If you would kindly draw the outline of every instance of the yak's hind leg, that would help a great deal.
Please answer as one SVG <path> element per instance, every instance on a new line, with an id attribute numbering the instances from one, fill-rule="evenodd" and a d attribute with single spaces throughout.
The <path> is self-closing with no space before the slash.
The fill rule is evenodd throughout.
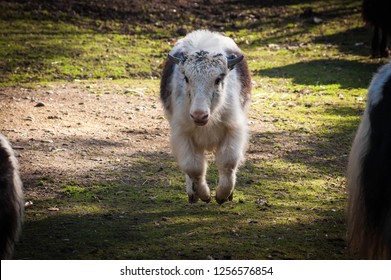
<path id="1" fill-rule="evenodd" d="M 379 25 L 375 25 L 373 29 L 373 34 L 371 44 L 372 58 L 378 58 L 380 55 L 380 48 L 379 44 L 380 38 L 380 29 Z"/>
<path id="2" fill-rule="evenodd" d="M 222 145 L 217 149 L 216 158 L 216 162 L 219 172 L 219 181 L 218 186 L 216 192 L 216 201 L 221 204 L 228 200 L 232 201 L 233 197 L 233 193 L 236 181 L 236 173 L 239 165 L 244 157 L 244 152 L 246 144 L 247 134 L 245 133 L 240 133 L 233 137 L 227 137 L 224 141 Z"/>
<path id="3" fill-rule="evenodd" d="M 179 165 L 181 169 L 185 172 L 186 176 L 186 188 L 190 203 L 195 203 L 200 199 L 206 202 L 210 202 L 211 198 L 210 194 L 210 190 L 206 182 L 206 174 L 207 164 L 204 153 L 203 151 L 197 150 L 189 139 L 176 137 L 175 140 L 172 144 L 174 153 L 176 156 Z"/>

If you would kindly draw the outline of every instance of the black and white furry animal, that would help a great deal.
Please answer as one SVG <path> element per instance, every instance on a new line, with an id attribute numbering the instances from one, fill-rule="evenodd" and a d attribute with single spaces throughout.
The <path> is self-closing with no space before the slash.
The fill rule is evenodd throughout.
<path id="1" fill-rule="evenodd" d="M 208 203 L 211 199 L 210 190 L 205 179 L 207 167 L 205 151 L 215 151 L 217 165 L 219 172 L 219 180 L 216 192 L 216 202 L 222 203 L 228 200 L 232 200 L 238 166 L 243 160 L 248 141 L 248 128 L 247 111 L 250 103 L 251 89 L 250 73 L 246 61 L 242 52 L 232 39 L 217 33 L 205 30 L 199 30 L 191 33 L 177 42 L 169 54 L 162 76 L 160 97 L 171 128 L 171 145 L 173 153 L 180 167 L 186 175 L 186 188 L 190 203 L 200 199 Z"/>
<path id="2" fill-rule="evenodd" d="M 362 14 L 364 21 L 372 25 L 373 25 L 374 29 L 371 46 L 372 50 L 372 57 L 388 57 L 389 53 L 388 52 L 387 38 L 391 35 L 391 0 L 363 0 L 362 7 Z"/>
<path id="3" fill-rule="evenodd" d="M 8 259 L 12 257 L 14 246 L 18 239 L 21 231 L 21 226 L 23 221 L 24 211 L 24 202 L 22 186 L 22 182 L 19 175 L 18 167 L 18 163 L 10 144 L 4 136 L 0 133 L 0 251 L 1 259 Z"/>
<path id="4" fill-rule="evenodd" d="M 381 68 L 373 78 L 368 90 L 368 99 L 366 108 L 352 147 L 349 159 L 347 181 L 349 196 L 348 223 L 348 241 L 350 249 L 357 257 L 367 259 L 391 259 L 391 253 L 391 62 Z"/>

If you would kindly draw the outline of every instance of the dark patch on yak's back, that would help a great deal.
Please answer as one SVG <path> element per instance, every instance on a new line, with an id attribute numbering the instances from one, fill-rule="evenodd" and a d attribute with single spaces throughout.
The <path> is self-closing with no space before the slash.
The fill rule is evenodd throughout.
<path id="1" fill-rule="evenodd" d="M 171 102 L 171 94 L 172 94 L 170 85 L 175 67 L 175 63 L 173 63 L 170 59 L 166 59 L 162 75 L 160 86 L 160 98 L 166 111 L 170 113 L 171 114 L 172 113 Z"/>
<path id="2" fill-rule="evenodd" d="M 389 206 L 391 203 L 391 114 L 391 77 L 389 77 L 383 88 L 382 93 L 382 99 L 370 109 L 369 115 L 370 123 L 370 132 L 368 150 L 363 159 L 362 172 L 362 177 L 363 195 L 364 203 L 367 213 L 366 219 L 368 226 L 374 230 L 373 234 L 379 235 L 382 240 L 386 242 L 386 246 L 389 254 L 391 253 L 391 207 Z"/>
<path id="3" fill-rule="evenodd" d="M 251 98 L 251 78 L 250 73 L 247 62 L 246 57 L 244 57 L 242 61 L 235 65 L 234 68 L 238 72 L 238 76 L 240 80 L 241 84 L 241 102 L 242 108 L 244 108 L 248 106 L 250 102 Z M 232 54 L 236 56 L 244 55 L 239 51 L 234 51 L 230 50 L 226 52 L 230 55 Z"/>

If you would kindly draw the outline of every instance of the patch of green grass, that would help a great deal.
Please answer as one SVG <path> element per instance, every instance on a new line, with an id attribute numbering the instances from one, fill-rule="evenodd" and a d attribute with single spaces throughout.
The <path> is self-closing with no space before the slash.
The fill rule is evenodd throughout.
<path id="1" fill-rule="evenodd" d="M 48 20 L 46 15 L 47 11 L 22 11 L 11 7 L 0 19 L 0 56 L 5 58 L 0 65 L 2 69 L 0 76 L 1 85 L 8 85 L 35 82 L 44 82 L 60 80 L 70 81 L 76 79 L 116 79 L 134 77 L 152 77 L 158 74 L 159 66 L 163 61 L 168 44 L 154 40 L 149 39 L 148 36 L 128 35 L 122 34 L 117 31 L 110 33 L 100 33 L 82 25 L 60 20 Z"/>
<path id="2" fill-rule="evenodd" d="M 77 186 L 67 186 L 63 189 L 63 193 L 69 196 L 73 196 L 74 197 L 87 193 L 87 190 L 84 188 Z"/>

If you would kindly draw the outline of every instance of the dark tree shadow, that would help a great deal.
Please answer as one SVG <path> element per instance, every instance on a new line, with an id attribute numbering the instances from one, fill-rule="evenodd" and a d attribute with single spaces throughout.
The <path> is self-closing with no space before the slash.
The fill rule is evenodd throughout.
<path id="1" fill-rule="evenodd" d="M 177 1 L 161 0 L 151 1 L 133 0 L 129 1 L 121 0 L 62 0 L 54 1 L 32 0 L 27 1 L 19 0 L 8 0 L 7 2 L 15 2 L 19 4 L 18 9 L 22 11 L 32 12 L 33 18 L 41 19 L 43 15 L 48 19 L 55 21 L 65 21 L 90 28 L 100 32 L 108 32 L 113 31 L 106 21 L 114 20 L 123 23 L 122 33 L 139 33 L 135 27 L 141 27 L 142 33 L 151 32 L 156 36 L 160 36 L 152 30 L 149 25 L 171 29 L 173 25 L 177 27 L 171 32 L 176 32 L 178 27 L 186 25 L 192 25 L 193 29 L 206 28 L 218 30 L 235 30 L 236 23 L 246 22 L 249 16 L 255 19 L 240 28 L 256 29 L 266 23 L 274 23 L 274 25 L 285 24 L 290 22 L 307 21 L 306 16 L 318 15 L 326 19 L 331 19 L 344 16 L 353 13 L 357 13 L 357 9 L 353 9 L 349 6 L 340 5 L 336 8 L 332 6 L 321 13 L 312 10 L 312 6 L 321 1 L 307 0 L 263 0 L 251 1 L 213 0 Z M 284 9 L 289 9 L 289 5 L 306 4 L 307 10 L 311 10 L 310 15 L 306 15 L 305 11 L 299 10 L 294 14 L 281 13 Z M 23 13 L 12 14 L 4 13 L 0 18 L 17 19 L 23 19 Z M 355 0 L 349 0 L 348 4 L 356 2 Z M 274 8 L 274 12 L 267 11 L 270 8 Z"/>
<path id="2" fill-rule="evenodd" d="M 300 62 L 284 66 L 267 69 L 261 69 L 255 72 L 260 75 L 275 78 L 291 78 L 295 84 L 308 85 L 323 85 L 338 84 L 343 88 L 366 88 L 373 74 L 380 65 L 377 63 L 372 63 L 355 61 L 351 61 L 340 59 L 323 59 L 319 60 L 314 60 L 306 62 Z"/>
<path id="3" fill-rule="evenodd" d="M 168 211 L 156 204 L 145 204 L 151 212 L 138 213 L 136 212 L 116 213 L 101 215 L 92 214 L 82 215 L 59 214 L 50 216 L 45 219 L 36 221 L 26 221 L 23 236 L 17 247 L 15 258 L 20 259 L 46 260 L 111 259 L 170 259 L 205 259 L 209 258 L 226 259 L 321 259 L 316 252 L 320 250 L 329 250 L 328 259 L 338 259 L 345 258 L 345 240 L 337 234 L 335 229 L 345 222 L 340 219 L 331 219 L 337 214 L 333 212 L 322 212 L 323 217 L 314 219 L 311 223 L 295 222 L 289 225 L 264 226 L 260 222 L 252 223 L 241 229 L 242 235 L 236 235 L 228 228 L 215 225 L 219 223 L 219 216 L 215 214 L 216 209 L 208 210 L 204 207 L 187 211 L 182 210 L 187 206 L 179 202 L 172 210 Z M 203 219 L 189 221 L 179 224 L 171 223 L 170 219 L 180 218 L 186 220 L 191 215 L 203 215 Z M 241 216 L 230 215 L 231 224 L 237 224 L 241 222 Z M 216 227 L 222 231 L 211 238 L 209 229 Z M 153 226 L 152 230 L 144 231 L 144 227 L 149 228 L 158 222 L 161 226 Z M 328 231 L 318 230 L 322 226 L 328 226 Z M 288 207 L 280 210 L 289 212 L 293 210 Z M 242 248 L 239 257 L 237 248 Z M 168 221 L 162 221 L 161 217 L 166 217 Z M 177 243 L 186 238 L 186 242 Z M 225 246 L 229 244 L 235 244 L 235 246 Z M 298 253 L 292 255 L 292 250 Z M 250 250 L 248 243 L 252 244 Z M 177 245 L 172 246 L 173 242 Z"/>
<path id="4" fill-rule="evenodd" d="M 361 27 L 357 27 L 341 32 L 330 35 L 326 35 L 314 38 L 315 43 L 336 45 L 341 52 L 348 54 L 359 55 L 367 58 L 370 54 L 370 47 L 371 33 L 369 29 L 363 26 Z"/>

